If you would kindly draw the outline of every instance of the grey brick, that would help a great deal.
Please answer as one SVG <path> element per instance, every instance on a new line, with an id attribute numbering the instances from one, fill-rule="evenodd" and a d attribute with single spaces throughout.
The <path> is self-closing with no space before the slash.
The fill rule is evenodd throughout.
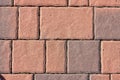
<path id="1" fill-rule="evenodd" d="M 88 80 L 88 75 L 86 74 L 39 74 L 35 75 L 35 80 Z"/>
<path id="2" fill-rule="evenodd" d="M 0 0 L 0 5 L 12 5 L 12 0 Z"/>
<path id="3" fill-rule="evenodd" d="M 16 39 L 16 35 L 17 29 L 16 31 L 17 27 L 17 23 L 16 19 L 17 13 L 16 15 L 17 11 L 17 8 L 15 7 L 0 7 L 0 39 Z"/>
<path id="4" fill-rule="evenodd" d="M 120 8 L 96 8 L 95 11 L 95 38 L 98 39 L 120 39 Z"/>
<path id="5" fill-rule="evenodd" d="M 68 44 L 68 72 L 71 73 L 98 73 L 99 71 L 99 41 L 69 41 Z"/>

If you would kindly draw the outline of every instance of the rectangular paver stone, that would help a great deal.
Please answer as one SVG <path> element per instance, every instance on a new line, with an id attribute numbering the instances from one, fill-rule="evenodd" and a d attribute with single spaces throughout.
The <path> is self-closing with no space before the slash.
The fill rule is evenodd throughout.
<path id="1" fill-rule="evenodd" d="M 120 6 L 120 0 L 108 0 L 110 1 L 106 0 L 89 0 L 90 4 L 90 6 Z"/>
<path id="2" fill-rule="evenodd" d="M 87 6 L 88 4 L 88 0 L 69 0 L 69 5 L 72 6 Z"/>
<path id="3" fill-rule="evenodd" d="M 86 74 L 39 74 L 35 75 L 35 80 L 88 80 L 88 75 Z"/>
<path id="4" fill-rule="evenodd" d="M 9 63 L 10 60 L 11 48 L 10 49 L 11 43 L 12 42 L 8 41 L 4 40 L 6 41 L 0 40 L 0 73 L 9 73 L 10 71 L 10 61 Z"/>
<path id="5" fill-rule="evenodd" d="M 12 56 L 13 60 L 12 59 L 13 63 L 12 61 L 12 67 L 13 73 L 21 73 L 19 72 L 23 73 L 21 72 L 36 73 L 43 73 L 44 71 L 44 41 L 38 40 L 39 41 L 35 40 L 16 40 L 18 41 L 14 41 L 13 44 L 13 52 Z"/>
<path id="6" fill-rule="evenodd" d="M 84 7 L 80 8 L 76 8 L 60 7 L 54 8 L 56 7 L 43 7 L 40 12 L 41 16 L 40 21 L 41 35 L 41 39 L 91 39 L 93 37 L 92 32 L 92 8 Z"/>
<path id="7" fill-rule="evenodd" d="M 0 0 L 0 5 L 12 5 L 12 0 Z"/>
<path id="8" fill-rule="evenodd" d="M 101 45 L 101 49 L 102 47 L 101 51 L 101 55 L 102 69 L 101 68 L 103 74 L 104 73 L 120 73 L 120 41 L 103 41 Z"/>
<path id="9" fill-rule="evenodd" d="M 0 7 L 0 39 L 16 39 L 17 29 L 17 24 L 15 23 L 17 23 L 16 19 L 17 15 L 17 8 L 15 7 Z"/>
<path id="10" fill-rule="evenodd" d="M 119 16 L 120 12 L 120 8 L 95 8 L 95 38 L 98 39 L 120 39 L 120 34 L 119 36 L 120 32 L 120 14 Z"/>
<path id="11" fill-rule="evenodd" d="M 38 8 L 36 7 L 20 7 L 19 14 L 19 38 L 22 39 L 38 39 L 38 30 L 39 32 L 38 23 L 38 16 L 39 18 L 38 13 Z"/>
<path id="12" fill-rule="evenodd" d="M 32 74 L 2 74 L 2 76 L 3 76 L 5 80 L 32 80 Z M 2 78 L 2 80 L 3 80 L 3 79 Z"/>
<path id="13" fill-rule="evenodd" d="M 99 53 L 99 41 L 69 41 L 68 44 L 68 73 L 98 73 L 99 71 L 99 56 L 100 58 Z"/>
<path id="14" fill-rule="evenodd" d="M 90 80 L 110 80 L 109 77 L 109 75 L 107 74 L 93 74 L 91 75 L 90 76 Z"/>
<path id="15" fill-rule="evenodd" d="M 14 0 L 14 4 L 17 5 L 29 5 L 42 6 L 66 6 L 67 4 L 67 0 Z"/>
<path id="16" fill-rule="evenodd" d="M 58 41 L 53 40 L 51 41 L 47 41 L 46 44 L 46 72 L 49 73 L 64 73 L 65 71 L 66 66 L 65 63 L 66 63 L 65 60 L 66 56 L 65 58 L 66 55 L 65 54 L 66 49 L 65 51 L 65 41 L 61 41 L 57 40 Z"/>
<path id="17" fill-rule="evenodd" d="M 112 74 L 111 76 L 111 80 L 120 80 L 120 74 Z"/>

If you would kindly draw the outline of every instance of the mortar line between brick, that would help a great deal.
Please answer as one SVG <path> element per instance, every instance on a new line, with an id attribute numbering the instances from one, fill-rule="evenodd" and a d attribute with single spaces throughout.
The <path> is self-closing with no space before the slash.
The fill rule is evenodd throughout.
<path id="1" fill-rule="evenodd" d="M 88 80 L 90 80 L 90 72 L 88 75 Z"/>
<path id="2" fill-rule="evenodd" d="M 14 0 L 11 0 L 12 6 L 14 6 Z"/>
<path id="3" fill-rule="evenodd" d="M 13 46 L 13 41 L 11 41 L 10 47 L 11 49 L 10 60 L 9 64 L 10 62 L 10 72 L 12 75 L 12 56 L 13 48 L 12 44 Z"/>
<path id="4" fill-rule="evenodd" d="M 17 20 L 17 35 L 16 35 L 18 40 L 19 36 L 19 7 L 17 7 L 17 18 L 16 16 Z"/>
<path id="5" fill-rule="evenodd" d="M 45 57 L 44 62 L 44 73 L 46 73 L 46 49 L 47 49 L 46 45 L 46 41 L 45 39 L 44 46 L 44 55 L 45 53 L 44 59 Z"/>
<path id="6" fill-rule="evenodd" d="M 109 74 L 109 80 L 111 80 L 111 74 Z"/>
<path id="7" fill-rule="evenodd" d="M 90 4 L 90 0 L 88 0 L 88 8 Z"/>
<path id="8" fill-rule="evenodd" d="M 40 31 L 41 33 L 40 28 L 40 7 L 38 7 L 38 39 L 40 39 Z"/>
<path id="9" fill-rule="evenodd" d="M 33 80 L 35 80 L 35 74 L 33 74 L 32 79 Z"/>
<path id="10" fill-rule="evenodd" d="M 65 58 L 66 61 L 65 68 L 67 74 L 68 68 L 68 41 L 66 39 L 65 48 L 65 54 L 66 58 L 65 56 L 66 60 Z"/>
<path id="11" fill-rule="evenodd" d="M 94 18 L 95 14 L 95 10 L 93 6 L 93 20 L 92 18 L 93 26 L 93 38 L 95 41 L 95 25 L 94 23 L 95 19 L 94 21 L 95 16 Z"/>
<path id="12" fill-rule="evenodd" d="M 69 0 L 65 0 L 67 1 L 67 5 L 69 8 Z"/>

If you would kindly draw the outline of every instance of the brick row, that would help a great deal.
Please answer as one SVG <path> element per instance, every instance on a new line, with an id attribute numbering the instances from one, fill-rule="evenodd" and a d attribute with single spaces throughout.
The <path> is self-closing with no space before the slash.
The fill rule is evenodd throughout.
<path id="1" fill-rule="evenodd" d="M 88 74 L 35 74 L 35 75 L 34 79 L 37 80 L 89 80 L 87 79 L 94 80 L 119 80 L 120 78 L 120 74 L 111 74 L 111 76 L 108 74 L 90 74 L 90 77 L 88 77 Z M 0 76 L 4 77 L 5 79 L 6 80 L 33 80 L 33 75 L 31 74 L 1 74 Z"/>
<path id="2" fill-rule="evenodd" d="M 120 6 L 120 1 L 118 0 L 108 0 L 110 1 L 106 0 L 69 0 L 69 3 L 68 0 L 48 0 L 50 1 L 46 0 L 14 0 L 14 5 L 25 6 L 25 5 L 30 6 L 30 5 L 39 6 L 67 6 L 67 2 L 69 6 Z M 11 0 L 0 0 L 0 5 L 3 5 L 1 6 L 6 5 L 13 5 L 13 1 Z"/>
<path id="3" fill-rule="evenodd" d="M 0 64 L 1 64 L 0 68 L 0 72 L 3 73 L 10 73 L 11 69 L 10 69 L 11 57 L 11 52 L 12 54 L 12 72 L 15 73 L 44 73 L 45 71 L 45 66 L 46 68 L 46 72 L 49 73 L 66 73 L 66 66 L 67 68 L 67 72 L 70 73 L 112 73 L 120 73 L 120 69 L 119 64 L 120 63 L 119 58 L 120 58 L 119 55 L 120 49 L 119 51 L 120 46 L 120 42 L 118 41 L 102 41 L 100 45 L 100 42 L 98 41 L 86 40 L 82 41 L 78 41 L 72 40 L 74 41 L 68 41 L 68 45 L 67 43 L 66 45 L 66 41 L 59 40 L 55 41 L 57 40 L 46 41 L 46 46 L 44 40 L 16 40 L 11 43 L 11 41 L 9 40 L 0 40 L 0 54 L 3 56 L 0 56 Z M 12 46 L 12 52 L 11 51 L 11 44 Z M 100 50 L 100 46 L 101 46 L 101 52 Z M 46 52 L 45 49 L 45 45 L 46 47 Z M 100 60 L 100 56 L 101 54 L 101 58 Z M 67 45 L 67 48 L 65 48 L 66 46 Z M 46 62 L 46 67 L 45 65 Z M 101 67 L 101 72 L 100 70 Z M 67 49 L 67 53 L 66 51 Z M 45 57 L 46 55 L 46 59 Z M 67 55 L 67 59 L 66 58 Z M 66 63 L 67 60 L 67 64 Z"/>
<path id="4" fill-rule="evenodd" d="M 0 39 L 17 39 L 18 36 L 18 39 L 39 39 L 40 36 L 40 39 L 93 39 L 93 35 L 94 35 L 94 38 L 97 39 L 120 39 L 120 30 L 119 32 L 120 28 L 119 26 L 120 24 L 120 20 L 119 22 L 120 15 L 119 17 L 120 9 L 118 8 L 95 8 L 94 13 L 94 15 L 93 14 L 93 8 L 89 7 L 70 8 L 64 7 L 46 7 L 40 8 L 40 13 L 37 12 L 39 12 L 39 8 L 37 7 L 20 7 L 19 10 L 19 17 L 16 16 L 18 15 L 17 8 L 15 7 L 0 7 Z M 94 21 L 93 20 L 93 16 L 94 16 Z M 93 30 L 94 30 L 94 34 L 93 34 Z M 93 21 L 94 23 L 94 25 L 93 26 Z M 40 18 L 39 16 L 40 14 Z"/>

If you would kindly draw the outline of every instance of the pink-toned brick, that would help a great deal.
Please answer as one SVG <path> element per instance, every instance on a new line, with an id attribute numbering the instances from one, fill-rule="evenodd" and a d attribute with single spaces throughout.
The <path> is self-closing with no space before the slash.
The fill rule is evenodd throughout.
<path id="1" fill-rule="evenodd" d="M 47 41 L 46 46 L 47 44 L 46 49 L 47 49 L 46 52 L 46 72 L 49 73 L 64 73 L 65 71 L 65 41 L 56 41 L 52 40 L 54 41 Z"/>
<path id="2" fill-rule="evenodd" d="M 101 60 L 102 64 L 102 73 L 120 73 L 120 65 L 119 67 L 120 63 L 120 41 L 103 41 L 101 45 L 102 50 L 101 48 L 102 52 L 101 50 L 101 56 L 102 62 Z"/>
<path id="3" fill-rule="evenodd" d="M 2 76 L 3 76 L 5 80 L 32 80 L 32 74 L 2 74 Z"/>
<path id="4" fill-rule="evenodd" d="M 109 75 L 105 74 L 94 74 L 90 75 L 90 80 L 109 80 Z"/>
<path id="5" fill-rule="evenodd" d="M 40 24 L 41 32 L 41 36 L 39 36 L 43 39 L 91 39 L 93 37 L 92 32 L 92 8 L 85 7 L 79 8 L 75 8 L 61 7 L 57 8 L 53 7 L 43 7 L 45 8 L 41 8 L 40 15 L 41 13 Z"/>
<path id="6" fill-rule="evenodd" d="M 110 1 L 106 0 L 88 0 L 90 1 L 90 5 L 93 6 L 120 6 L 120 0 L 108 0 Z"/>
<path id="7" fill-rule="evenodd" d="M 42 73 L 44 70 L 44 41 L 30 40 L 16 40 L 18 41 L 14 41 L 13 44 L 13 56 L 12 54 L 13 60 L 13 64 L 12 62 L 13 66 L 12 67 L 13 73 L 25 72 L 34 73 Z"/>
<path id="8" fill-rule="evenodd" d="M 67 4 L 67 0 L 14 0 L 14 4 L 17 5 L 29 5 L 42 6 L 66 6 Z"/>
<path id="9" fill-rule="evenodd" d="M 112 74 L 111 76 L 111 80 L 120 80 L 120 74 Z"/>
<path id="10" fill-rule="evenodd" d="M 19 16 L 19 38 L 22 39 L 38 39 L 38 17 L 39 17 L 37 13 L 38 13 L 38 8 L 36 7 L 20 7 L 19 13 L 20 11 Z"/>
<path id="11" fill-rule="evenodd" d="M 0 40 L 0 73 L 10 73 L 10 59 L 11 51 L 11 47 L 10 49 L 11 42 L 6 40 L 4 41 L 5 40 Z"/>
<path id="12" fill-rule="evenodd" d="M 69 0 L 69 5 L 72 6 L 87 6 L 88 4 L 88 0 Z"/>

